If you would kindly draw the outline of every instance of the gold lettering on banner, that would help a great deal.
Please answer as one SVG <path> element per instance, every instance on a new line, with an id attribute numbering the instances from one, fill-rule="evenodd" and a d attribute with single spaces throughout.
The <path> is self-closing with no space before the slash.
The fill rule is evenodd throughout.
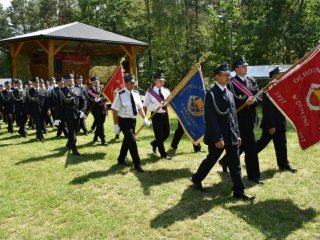
<path id="1" fill-rule="evenodd" d="M 292 98 L 295 102 L 295 103 L 298 108 L 300 112 L 300 116 L 302 120 L 305 127 L 309 126 L 310 124 L 308 119 L 305 113 L 305 112 L 302 101 L 298 99 L 296 95 L 293 95 Z"/>

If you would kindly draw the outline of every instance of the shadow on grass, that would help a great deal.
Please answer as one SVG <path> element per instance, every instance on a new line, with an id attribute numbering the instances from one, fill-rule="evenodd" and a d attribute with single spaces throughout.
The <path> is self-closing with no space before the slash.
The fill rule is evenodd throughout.
<path id="1" fill-rule="evenodd" d="M 178 179 L 189 178 L 190 178 L 192 174 L 190 170 L 187 168 L 183 168 L 185 169 L 178 169 L 174 170 L 168 169 L 163 169 L 151 171 L 146 171 L 143 174 L 134 172 L 136 176 L 140 182 L 142 188 L 145 195 L 150 195 L 150 188 L 153 186 L 160 185 L 164 183 L 169 183 L 174 181 Z"/>
<path id="2" fill-rule="evenodd" d="M 128 172 L 121 171 L 126 167 L 123 167 L 116 165 L 111 166 L 108 170 L 102 171 L 98 171 L 92 172 L 86 175 L 74 178 L 69 184 L 73 184 L 75 185 L 79 184 L 83 184 L 87 182 L 92 179 L 95 179 L 105 177 L 112 175 L 119 174 L 124 175 Z"/>
<path id="3" fill-rule="evenodd" d="M 262 233 L 266 236 L 266 239 L 286 239 L 289 234 L 297 230 L 307 223 L 311 221 L 316 217 L 317 213 L 315 209 L 311 208 L 305 209 L 301 209 L 290 200 L 282 200 L 272 199 L 262 202 L 258 202 L 253 206 L 247 205 L 243 206 L 232 206 L 228 208 L 231 212 L 237 215 L 242 219 L 243 219 L 249 224 L 255 227 Z"/>
<path id="4" fill-rule="evenodd" d="M 194 189 L 192 185 L 187 188 L 183 193 L 181 198 L 178 204 L 160 214 L 151 220 L 150 226 L 153 228 L 165 228 L 173 224 L 178 221 L 181 221 L 185 219 L 195 219 L 200 216 L 210 211 L 214 207 L 219 205 L 223 205 L 229 202 L 234 201 L 230 194 L 229 190 L 227 194 L 225 190 L 226 189 L 225 184 L 220 182 L 207 189 L 206 187 L 207 192 L 202 193 Z M 248 203 L 251 207 L 252 207 L 252 203 Z"/>
<path id="5" fill-rule="evenodd" d="M 78 164 L 84 162 L 90 161 L 103 160 L 106 154 L 106 153 L 97 152 L 93 153 L 88 153 L 77 156 L 72 155 L 70 150 L 69 152 L 66 147 L 62 147 L 54 149 L 53 149 L 50 154 L 42 156 L 36 157 L 32 157 L 28 159 L 23 160 L 16 163 L 14 164 L 17 165 L 31 163 L 33 162 L 46 161 L 46 160 L 58 158 L 63 156 L 67 153 L 66 161 L 65 166 L 66 167 L 73 164 Z M 78 146 L 78 150 L 91 144 L 89 143 Z M 35 142 L 36 140 L 34 139 L 29 141 L 27 142 Z"/>

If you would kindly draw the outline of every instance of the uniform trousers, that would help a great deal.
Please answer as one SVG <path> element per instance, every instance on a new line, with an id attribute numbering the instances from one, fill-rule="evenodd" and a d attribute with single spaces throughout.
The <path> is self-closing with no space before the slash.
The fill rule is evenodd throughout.
<path id="1" fill-rule="evenodd" d="M 76 146 L 77 139 L 76 138 L 76 130 L 79 124 L 79 120 L 77 117 L 76 119 L 72 118 L 66 118 L 66 123 L 68 131 L 68 139 L 67 146 L 70 148 L 75 148 Z"/>
<path id="2" fill-rule="evenodd" d="M 161 157 L 166 157 L 167 155 L 166 150 L 165 152 L 164 142 L 169 136 L 170 132 L 170 128 L 169 121 L 168 113 L 156 113 L 152 118 L 152 124 L 155 137 L 155 139 L 152 144 L 155 144 L 158 148 Z M 153 112 L 150 113 L 153 114 Z"/>
<path id="3" fill-rule="evenodd" d="M 43 133 L 45 125 L 44 122 L 45 122 L 44 117 L 44 115 L 42 114 L 38 115 L 40 116 L 33 117 L 33 122 L 35 123 L 36 127 L 36 135 L 37 139 L 44 139 Z"/>
<path id="4" fill-rule="evenodd" d="M 18 132 L 20 135 L 25 137 L 27 133 L 26 128 L 27 116 L 25 114 L 17 113 L 16 112 L 15 119 L 16 117 L 17 126 L 19 126 L 19 128 Z"/>
<path id="5" fill-rule="evenodd" d="M 245 155 L 245 159 L 244 157 L 245 162 L 248 179 L 253 179 L 251 180 L 260 179 L 260 171 L 256 141 L 253 129 L 247 128 L 240 128 L 241 144 L 239 150 L 239 157 L 244 151 Z M 222 159 L 220 160 L 222 164 L 227 164 L 227 155 L 224 155 Z"/>
<path id="6" fill-rule="evenodd" d="M 208 147 L 208 153 L 207 158 L 203 160 L 199 167 L 197 171 L 193 176 L 193 181 L 197 183 L 201 183 L 205 178 L 216 163 L 219 158 L 224 150 L 226 150 L 227 162 L 230 171 L 230 175 L 233 183 L 233 187 L 232 189 L 235 193 L 239 193 L 239 194 L 244 192 L 245 187 L 242 180 L 241 169 L 239 155 L 239 150 L 238 146 L 225 146 L 225 148 L 219 149 L 221 148 L 216 148 L 214 144 L 210 144 Z"/>
<path id="7" fill-rule="evenodd" d="M 87 130 L 85 118 L 80 118 L 79 123 L 79 129 L 78 127 L 77 132 L 80 132 L 80 130 L 84 130 L 82 131 L 86 134 L 88 131 Z"/>
<path id="8" fill-rule="evenodd" d="M 286 130 L 277 130 L 274 135 L 270 134 L 267 129 L 263 129 L 262 134 L 260 138 L 257 142 L 257 151 L 258 153 L 264 149 L 269 143 L 272 139 L 273 141 L 274 147 L 276 154 L 278 168 L 285 168 L 289 166 L 289 162 L 287 156 L 287 147 Z"/>
<path id="9" fill-rule="evenodd" d="M 96 114 L 92 115 L 94 116 L 94 121 L 96 124 L 95 137 L 99 137 L 103 142 L 105 140 L 104 127 L 105 120 L 106 118 L 106 114 L 100 113 L 101 114 Z"/>
<path id="10" fill-rule="evenodd" d="M 137 167 L 141 165 L 140 159 L 136 142 L 135 129 L 136 123 L 136 119 L 130 118 L 123 118 L 119 117 L 119 126 L 124 136 L 118 160 L 119 163 L 125 162 L 125 159 L 127 155 L 128 149 L 129 151 L 133 162 L 135 167 Z"/>
<path id="11" fill-rule="evenodd" d="M 9 114 L 5 114 L 7 119 L 7 123 L 8 127 L 7 126 L 8 132 L 13 133 L 13 123 L 14 119 L 12 118 L 10 118 Z"/>
<path id="12" fill-rule="evenodd" d="M 176 130 L 175 131 L 171 144 L 172 148 L 177 149 L 178 147 L 178 145 L 180 141 L 184 134 L 184 130 L 180 122 L 178 120 L 178 126 Z M 196 144 L 198 145 L 193 144 L 194 151 L 197 152 L 201 150 L 201 144 Z"/>

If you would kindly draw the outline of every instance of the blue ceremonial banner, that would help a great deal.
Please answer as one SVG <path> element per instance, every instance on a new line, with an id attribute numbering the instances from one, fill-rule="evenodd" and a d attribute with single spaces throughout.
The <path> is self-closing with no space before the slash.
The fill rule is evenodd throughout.
<path id="1" fill-rule="evenodd" d="M 170 101 L 170 105 L 173 110 L 177 115 L 181 124 L 189 138 L 196 144 L 200 143 L 203 139 L 205 125 L 204 120 L 204 106 L 205 92 L 204 83 L 200 67 L 196 66 L 191 70 L 181 82 L 183 82 L 182 86 L 179 84 L 176 89 L 172 92 L 175 92 L 175 96 Z"/>

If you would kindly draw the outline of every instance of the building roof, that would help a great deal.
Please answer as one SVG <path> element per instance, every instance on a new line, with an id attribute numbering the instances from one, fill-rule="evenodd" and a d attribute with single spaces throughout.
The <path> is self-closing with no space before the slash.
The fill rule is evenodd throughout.
<path id="1" fill-rule="evenodd" d="M 0 46 L 7 43 L 18 42 L 35 39 L 46 39 L 69 40 L 76 41 L 95 42 L 102 43 L 121 44 L 138 46 L 142 46 L 146 47 L 149 44 L 140 41 L 117 34 L 94 27 L 89 25 L 78 22 L 74 22 L 72 23 L 63 25 L 56 27 L 16 36 L 0 40 Z"/>
<path id="2" fill-rule="evenodd" d="M 277 66 L 278 66 L 284 70 L 288 69 L 291 65 L 259 65 L 257 66 L 248 66 L 248 68 L 247 75 L 254 78 L 261 79 L 269 79 L 269 72 Z M 232 72 L 231 75 L 234 76 L 235 74 L 235 72 Z"/>

